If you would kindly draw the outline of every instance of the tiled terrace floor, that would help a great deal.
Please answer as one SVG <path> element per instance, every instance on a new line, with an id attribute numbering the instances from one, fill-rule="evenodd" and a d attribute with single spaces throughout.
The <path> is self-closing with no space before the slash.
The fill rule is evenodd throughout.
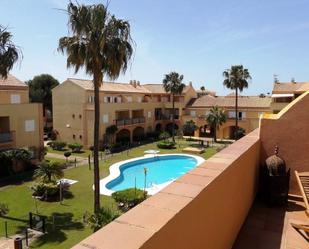
<path id="1" fill-rule="evenodd" d="M 305 215 L 302 199 L 295 196 L 290 196 L 288 204 L 286 208 L 270 207 L 263 204 L 256 202 L 251 209 L 234 245 L 233 249 L 309 249 L 309 236 L 305 234 L 302 234 L 292 227 L 290 223 L 309 224 L 309 218 Z"/>

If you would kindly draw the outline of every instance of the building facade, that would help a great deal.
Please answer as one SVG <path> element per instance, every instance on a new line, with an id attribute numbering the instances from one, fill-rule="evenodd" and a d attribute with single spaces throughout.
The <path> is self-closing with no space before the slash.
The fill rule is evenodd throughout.
<path id="1" fill-rule="evenodd" d="M 30 147 L 38 148 L 43 146 L 43 122 L 42 105 L 37 103 L 29 103 L 29 90 L 27 85 L 13 76 L 9 74 L 7 79 L 0 79 L 0 149 L 23 148 L 32 148 Z"/>
<path id="2" fill-rule="evenodd" d="M 129 141 L 133 142 L 138 140 L 149 132 L 156 131 L 171 130 L 172 126 L 171 113 L 172 115 L 172 99 L 171 95 L 165 92 L 162 84 L 146 84 L 142 85 L 137 81 L 132 81 L 129 83 L 116 83 L 104 82 L 100 90 L 100 140 L 103 141 L 106 133 L 106 128 L 112 125 L 116 125 L 118 129 L 115 136 L 116 142 Z M 91 80 L 69 79 L 53 89 L 53 121 L 54 129 L 57 135 L 57 139 L 71 143 L 75 142 L 83 144 L 86 148 L 93 145 L 94 109 L 94 97 L 93 84 Z M 181 126 L 183 112 L 186 106 L 192 99 L 197 97 L 194 89 L 190 83 L 185 88 L 182 95 L 175 96 L 175 112 L 176 128 Z"/>

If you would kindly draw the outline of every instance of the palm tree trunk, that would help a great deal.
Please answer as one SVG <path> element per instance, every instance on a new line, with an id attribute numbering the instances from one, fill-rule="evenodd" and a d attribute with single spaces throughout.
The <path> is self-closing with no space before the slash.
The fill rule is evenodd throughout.
<path id="1" fill-rule="evenodd" d="M 100 110 L 99 89 L 100 87 L 101 82 L 100 81 L 100 77 L 96 74 L 94 74 L 94 102 L 95 108 L 94 113 L 95 111 L 94 124 L 94 145 L 93 149 L 94 165 L 94 213 L 98 214 L 100 209 L 100 187 L 99 182 L 100 178 L 99 173 L 99 132 Z"/>
<path id="2" fill-rule="evenodd" d="M 217 142 L 217 128 L 215 125 L 214 130 L 214 142 Z"/>
<path id="3" fill-rule="evenodd" d="M 175 144 L 174 129 L 175 131 L 175 119 L 174 115 L 175 117 L 175 113 L 174 98 L 174 94 L 172 94 L 172 124 L 173 122 L 172 129 L 172 140 Z"/>
<path id="4" fill-rule="evenodd" d="M 235 98 L 236 96 L 235 105 L 235 132 L 234 130 L 235 134 L 234 134 L 236 141 L 238 138 L 238 89 L 236 86 L 236 91 Z"/>

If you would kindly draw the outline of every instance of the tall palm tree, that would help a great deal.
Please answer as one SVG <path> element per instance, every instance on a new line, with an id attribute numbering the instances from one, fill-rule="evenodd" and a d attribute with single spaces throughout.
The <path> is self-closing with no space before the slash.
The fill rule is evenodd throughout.
<path id="1" fill-rule="evenodd" d="M 8 72 L 12 69 L 14 64 L 22 57 L 21 50 L 12 42 L 11 37 L 12 39 L 12 34 L 5 29 L 7 28 L 5 28 L 0 25 L 0 77 L 5 78 L 7 78 Z"/>
<path id="2" fill-rule="evenodd" d="M 200 90 L 204 93 L 206 89 L 205 86 L 201 86 L 200 89 Z"/>
<path id="3" fill-rule="evenodd" d="M 34 176 L 36 178 L 40 178 L 43 182 L 48 183 L 52 181 L 56 180 L 64 176 L 63 170 L 60 163 L 58 162 L 53 162 L 43 161 L 43 163 L 42 161 L 36 170 L 35 169 Z"/>
<path id="4" fill-rule="evenodd" d="M 206 116 L 206 120 L 208 123 L 212 128 L 214 132 L 214 140 L 216 143 L 217 139 L 217 131 L 222 124 L 226 122 L 226 116 L 224 113 L 224 111 L 217 106 L 213 106 L 210 110 L 209 112 Z"/>
<path id="5" fill-rule="evenodd" d="M 172 139 L 175 144 L 175 130 L 174 132 L 175 126 L 175 95 L 179 95 L 182 94 L 185 84 L 182 83 L 183 77 L 183 75 L 180 75 L 176 72 L 172 72 L 170 73 L 165 75 L 165 76 L 163 80 L 163 86 L 166 92 L 171 94 L 172 96 Z"/>
<path id="6" fill-rule="evenodd" d="M 71 36 L 60 38 L 58 50 L 67 54 L 67 67 L 74 67 L 77 73 L 81 67 L 85 67 L 86 73 L 93 77 L 94 93 L 94 148 L 93 152 L 94 160 L 94 212 L 99 214 L 100 208 L 99 171 L 99 160 L 98 156 L 99 146 L 99 131 L 100 109 L 99 90 L 103 82 L 104 75 L 114 81 L 121 73 L 126 71 L 129 62 L 133 53 L 133 41 L 130 34 L 130 25 L 127 21 L 119 19 L 109 13 L 108 9 L 102 4 L 87 5 L 73 4 L 71 1 L 68 5 L 67 10 L 69 17 L 68 25 Z"/>
<path id="7" fill-rule="evenodd" d="M 238 91 L 242 92 L 244 88 L 248 88 L 248 81 L 252 79 L 251 78 L 249 71 L 242 66 L 244 65 L 234 65 L 229 69 L 224 71 L 223 73 L 223 77 L 225 78 L 223 82 L 223 85 L 232 90 L 235 90 L 235 139 L 238 139 Z"/>

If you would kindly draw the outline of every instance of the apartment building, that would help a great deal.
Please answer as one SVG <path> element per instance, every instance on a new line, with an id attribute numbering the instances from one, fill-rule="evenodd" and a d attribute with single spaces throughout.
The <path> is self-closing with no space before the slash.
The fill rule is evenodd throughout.
<path id="1" fill-rule="evenodd" d="M 42 105 L 37 103 L 29 103 L 29 90 L 27 85 L 13 76 L 9 74 L 7 79 L 0 78 L 0 150 L 6 149 L 26 147 L 29 148 L 33 147 L 36 148 L 43 146 L 43 124 Z"/>
<path id="2" fill-rule="evenodd" d="M 118 128 L 115 138 L 117 142 L 126 141 L 136 142 L 149 131 L 154 131 L 171 130 L 172 126 L 171 116 L 172 110 L 172 99 L 171 95 L 165 92 L 162 84 L 145 84 L 141 85 L 139 81 L 130 81 L 130 83 L 118 83 L 104 82 L 100 89 L 100 140 L 103 140 L 106 128 L 115 124 Z M 57 87 L 53 89 L 53 115 L 54 129 L 59 140 L 70 142 L 77 142 L 82 144 L 86 147 L 92 146 L 93 142 L 94 110 L 94 97 L 93 84 L 91 80 L 85 80 L 69 78 Z M 198 97 L 191 83 L 185 87 L 183 94 L 175 97 L 175 112 L 176 126 L 180 127 L 182 122 L 181 117 L 186 106 L 192 99 Z"/>
<path id="3" fill-rule="evenodd" d="M 217 106 L 223 109 L 227 117 L 227 121 L 222 125 L 217 133 L 217 138 L 233 138 L 235 129 L 235 94 L 231 94 L 227 96 L 219 96 L 205 95 L 192 101 L 187 107 L 185 112 L 182 118 L 183 122 L 190 120 L 193 120 L 199 128 L 195 133 L 195 136 L 204 137 L 213 137 L 214 130 L 207 124 L 206 117 L 212 106 Z M 271 102 L 271 97 L 247 96 L 238 96 L 238 126 L 244 129 L 248 133 L 259 127 L 259 119 L 261 114 L 272 111 L 271 110 L 270 106 Z"/>
<path id="4" fill-rule="evenodd" d="M 272 111 L 272 113 L 276 114 L 280 111 L 291 102 L 299 96 L 305 92 L 309 90 L 309 82 L 297 82 L 293 80 L 294 81 L 284 83 L 280 82 L 275 82 L 273 86 L 271 107 Z"/>

